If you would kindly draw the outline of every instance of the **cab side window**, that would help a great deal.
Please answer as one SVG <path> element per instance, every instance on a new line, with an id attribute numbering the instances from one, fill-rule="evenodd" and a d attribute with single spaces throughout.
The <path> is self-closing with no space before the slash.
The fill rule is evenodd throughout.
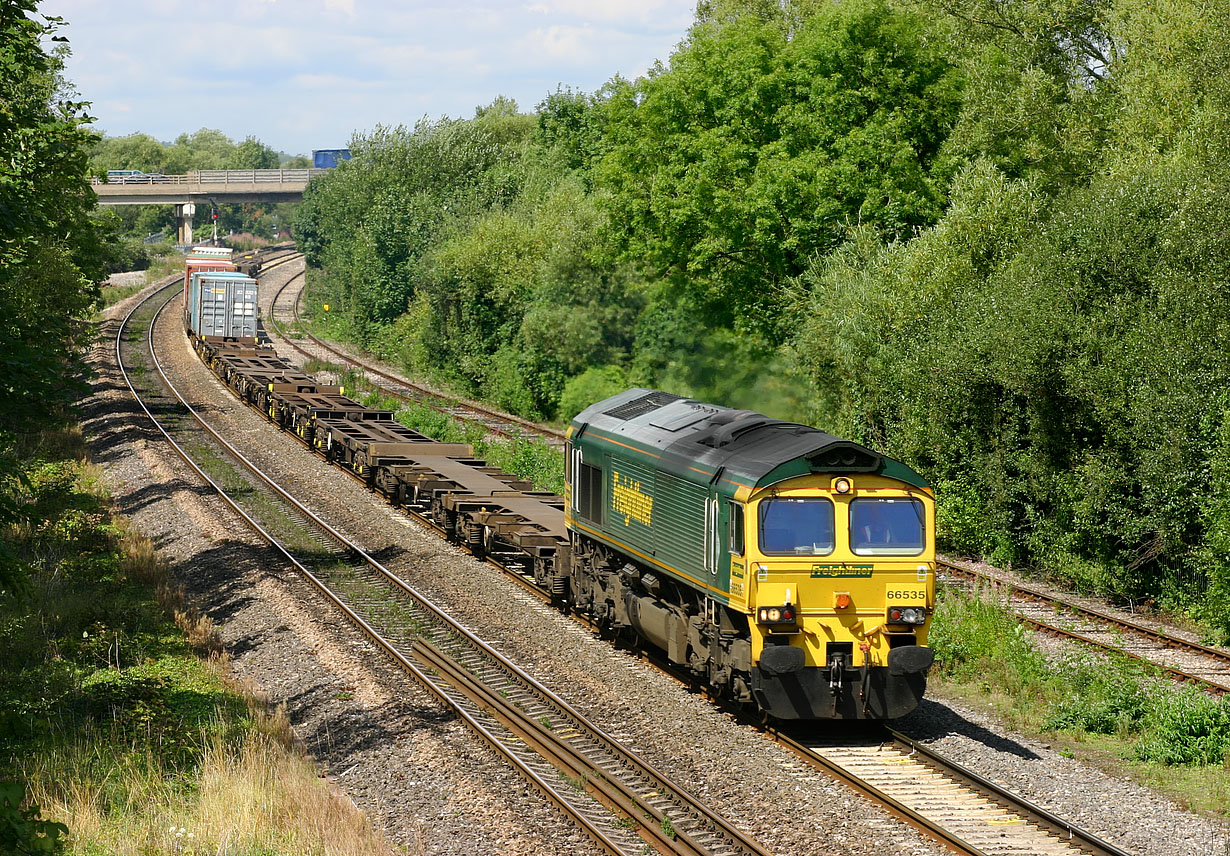
<path id="1" fill-rule="evenodd" d="M 574 488 L 577 493 L 577 512 L 584 518 L 597 524 L 601 525 L 603 521 L 603 474 L 601 468 L 581 463 L 576 469 L 577 476 Z"/>
<path id="2" fill-rule="evenodd" d="M 729 536 L 728 540 L 729 552 L 733 555 L 742 555 L 744 551 L 744 510 L 741 504 L 731 501 L 728 505 L 729 517 Z"/>

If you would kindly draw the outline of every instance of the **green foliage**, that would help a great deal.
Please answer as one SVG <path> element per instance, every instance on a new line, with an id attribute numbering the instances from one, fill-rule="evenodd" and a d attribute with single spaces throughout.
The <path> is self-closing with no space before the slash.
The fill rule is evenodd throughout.
<path id="1" fill-rule="evenodd" d="M 507 103 L 500 103 L 470 122 L 456 120 L 422 121 L 413 128 L 381 128 L 351 141 L 352 159 L 310 185 L 295 221 L 295 232 L 310 264 L 325 269 L 322 293 L 347 310 L 349 330 L 363 342 L 378 325 L 389 323 L 405 311 L 418 286 L 426 284 L 423 255 L 444 237 L 452 225 L 512 196 L 517 178 L 508 163 L 529 127 L 524 116 L 509 115 Z M 456 272 L 445 258 L 433 303 L 433 311 L 452 319 L 470 304 L 456 299 L 458 287 L 466 297 L 468 283 L 456 281 L 468 267 Z M 469 311 L 481 319 L 482 308 Z"/>
<path id="2" fill-rule="evenodd" d="M 1168 692 L 1164 696 L 1153 699 L 1146 717 L 1147 735 L 1136 744 L 1134 751 L 1139 760 L 1169 765 L 1198 765 L 1223 764 L 1230 753 L 1230 702 L 1223 697 L 1215 698 L 1189 686 L 1180 691 Z"/>
<path id="3" fill-rule="evenodd" d="M 1051 672 L 1045 657 L 1033 642 L 1032 636 L 1003 605 L 982 596 L 966 597 L 945 589 L 935 609 L 935 620 L 928 634 L 928 644 L 933 650 L 944 675 L 956 681 L 977 682 L 988 689 L 995 687 L 1017 692 L 1037 684 Z"/>
<path id="4" fill-rule="evenodd" d="M 888 243 L 862 230 L 839 251 L 816 261 L 805 277 L 795 352 L 817 389 L 813 418 L 903 457 L 939 484 L 941 534 L 950 548 L 1043 567 L 1083 589 L 1193 608 L 1227 632 L 1224 592 L 1222 416 L 1230 363 L 1226 357 L 1227 214 L 1226 116 L 1209 111 L 1230 96 L 1227 38 L 1204 12 L 1125 1 L 1117 3 L 994 8 L 1007 19 L 999 29 L 980 2 L 954 6 L 957 34 L 997 31 L 959 55 L 968 75 L 965 105 L 945 151 L 970 162 L 957 175 L 943 219 L 908 243 Z M 1171 62 L 1208 42 L 1209 61 Z M 1170 126 L 1170 116 L 1181 116 L 1191 135 Z"/>
<path id="5" fill-rule="evenodd" d="M 81 390 L 81 357 L 88 333 L 82 321 L 99 294 L 94 283 L 101 279 L 110 248 L 107 233 L 91 215 L 96 200 L 86 178 L 87 150 L 96 137 L 86 129 L 85 104 L 73 100 L 68 86 L 59 78 L 65 49 L 49 54 L 43 46 L 65 41 L 55 34 L 61 23 L 59 18 L 39 18 L 34 0 L 11 0 L 0 5 L 0 334 L 4 356 L 0 384 L 0 526 L 12 525 L 21 518 L 17 497 L 22 478 L 18 454 L 19 441 L 55 421 Z M 9 545 L 0 541 L 0 594 L 20 586 L 20 572 Z"/>
<path id="6" fill-rule="evenodd" d="M 149 810 L 149 803 L 182 805 L 196 766 L 214 749 L 237 745 L 249 731 L 251 714 L 245 700 L 223 687 L 219 672 L 199 660 L 168 614 L 154 601 L 154 587 L 166 584 L 157 567 L 131 558 L 109 513 L 109 500 L 93 489 L 95 478 L 72 456 L 81 450 L 46 436 L 46 459 L 30 469 L 25 496 L 25 524 L 5 531 L 4 538 L 30 573 L 24 596 L 0 604 L 0 783 L 0 853 L 59 853 L 67 829 L 39 818 L 38 806 L 22 807 L 21 781 L 46 804 L 62 804 L 70 793 L 90 793 L 91 805 L 120 822 Z"/>
<path id="7" fill-rule="evenodd" d="M 354 144 L 356 158 L 316 184 L 299 213 L 298 233 L 314 267 L 312 302 L 332 304 L 328 329 L 399 359 L 405 368 L 536 418 L 566 418 L 618 384 L 647 386 L 812 423 L 903 458 L 937 485 L 942 545 L 1022 567 L 1041 567 L 1083 589 L 1188 609 L 1230 637 L 1230 464 L 1227 284 L 1230 280 L 1230 32 L 1227 0 L 1203 7 L 1129 0 L 855 2 L 706 0 L 684 43 L 640 81 L 614 79 L 593 94 L 557 89 L 528 117 L 501 99 L 466 119 L 379 130 Z"/>
<path id="8" fill-rule="evenodd" d="M 625 371 L 617 366 L 602 366 L 588 369 L 567 382 L 561 396 L 559 410 L 561 418 L 570 420 L 587 407 L 596 402 L 614 395 L 627 389 L 629 385 Z"/>
<path id="9" fill-rule="evenodd" d="M 1062 664 L 1059 671 L 1067 682 L 1067 692 L 1052 703 L 1042 721 L 1043 729 L 1106 735 L 1127 736 L 1140 730 L 1149 704 L 1143 668 L 1129 661 L 1114 661 L 1097 655 L 1085 654 Z"/>
<path id="10" fill-rule="evenodd" d="M 70 832 L 64 824 L 41 819 L 38 804 L 23 808 L 24 790 L 19 783 L 0 781 L 0 852 L 25 856 L 62 853 L 65 845 L 64 837 Z"/>
<path id="11" fill-rule="evenodd" d="M 818 6 L 789 29 L 784 21 L 753 14 L 697 23 L 671 61 L 609 101 L 614 146 L 603 162 L 600 173 L 624 253 L 667 277 L 673 292 L 685 295 L 700 308 L 706 325 L 762 331 L 775 341 L 781 338 L 782 289 L 805 268 L 810 257 L 836 247 L 851 222 L 870 224 L 886 237 L 904 239 L 939 216 L 948 168 L 937 155 L 958 106 L 959 79 L 923 17 L 876 0 Z"/>
<path id="12" fill-rule="evenodd" d="M 1116 736 L 1123 756 L 1157 764 L 1194 766 L 1222 764 L 1230 751 L 1230 702 L 1186 685 L 1177 685 L 1145 665 L 1125 657 L 1081 652 L 1045 655 L 1037 646 L 1033 637 L 1007 608 L 980 594 L 970 597 L 944 589 L 928 641 L 936 653 L 939 675 L 948 683 L 995 695 L 1007 694 L 1006 713 L 1022 724 L 1040 732 L 1063 732 L 1080 740 L 1090 735 Z"/>

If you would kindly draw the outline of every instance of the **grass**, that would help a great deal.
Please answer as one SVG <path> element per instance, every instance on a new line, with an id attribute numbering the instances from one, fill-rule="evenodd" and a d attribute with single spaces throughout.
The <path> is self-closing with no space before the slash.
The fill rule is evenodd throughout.
<path id="1" fill-rule="evenodd" d="M 121 286 L 102 285 L 101 292 L 100 313 L 108 307 L 112 306 L 143 290 L 147 285 L 172 274 L 181 272 L 184 264 L 184 256 L 177 252 L 171 252 L 166 255 L 155 257 L 151 265 L 145 272 L 145 278 L 141 283 Z"/>
<path id="2" fill-rule="evenodd" d="M 218 635 L 210 620 L 188 607 L 150 542 L 113 514 L 99 471 L 86 462 L 79 431 L 42 438 L 41 458 L 28 469 L 29 484 L 18 492 L 25 519 L 3 533 L 30 581 L 21 597 L 5 594 L 0 609 L 0 780 L 17 781 L 45 818 L 68 826 L 67 853 L 80 854 L 388 854 L 389 848 L 351 804 L 331 791 L 296 747 L 284 712 L 272 708 L 234 679 Z"/>
<path id="3" fill-rule="evenodd" d="M 104 284 L 101 288 L 101 295 L 100 312 L 130 297 L 144 289 L 147 281 L 154 281 L 149 279 L 139 283 L 120 286 Z"/>
<path id="4" fill-rule="evenodd" d="M 1116 654 L 1105 655 L 1076 647 L 1069 653 L 1047 654 L 1037 645 L 1034 635 L 1008 610 L 1004 598 L 987 590 L 968 595 L 951 588 L 942 591 L 929 641 L 937 655 L 932 691 L 993 711 L 1013 729 L 1051 741 L 1062 754 L 1087 760 L 1167 793 L 1191 807 L 1230 817 L 1230 698 L 1217 698 L 1188 685 L 1177 685 L 1153 666 Z"/>

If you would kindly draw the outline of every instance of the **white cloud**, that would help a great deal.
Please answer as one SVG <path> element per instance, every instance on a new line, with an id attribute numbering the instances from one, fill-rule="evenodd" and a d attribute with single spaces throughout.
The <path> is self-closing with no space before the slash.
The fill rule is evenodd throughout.
<path id="1" fill-rule="evenodd" d="M 214 0 L 207 15 L 190 0 L 42 0 L 40 13 L 65 17 L 72 53 L 67 72 L 105 131 L 114 135 L 142 131 L 164 140 L 205 127 L 217 128 L 235 139 L 253 135 L 281 150 L 297 153 L 344 144 L 354 131 L 383 125 L 412 124 L 422 116 L 468 116 L 500 94 L 512 98 L 528 110 L 561 85 L 592 92 L 616 74 L 636 78 L 657 59 L 667 59 L 691 22 L 695 0 L 422 0 L 411 3 L 381 0 Z"/>
<path id="2" fill-rule="evenodd" d="M 560 61 L 573 65 L 585 62 L 592 56 L 600 33 L 591 27 L 556 26 L 531 31 L 521 43 L 528 57 L 533 57 L 537 63 Z"/>

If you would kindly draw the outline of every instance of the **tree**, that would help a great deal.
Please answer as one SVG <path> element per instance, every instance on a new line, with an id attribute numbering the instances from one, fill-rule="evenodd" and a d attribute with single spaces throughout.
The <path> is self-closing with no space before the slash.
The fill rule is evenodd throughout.
<path id="1" fill-rule="evenodd" d="M 237 146 L 230 167 L 236 169 L 276 169 L 280 166 L 277 152 L 254 137 L 250 136 Z"/>
<path id="2" fill-rule="evenodd" d="M 46 427 L 57 407 L 67 404 L 80 389 L 80 357 L 87 335 L 81 320 L 98 294 L 94 282 L 101 277 L 106 237 L 90 215 L 97 202 L 87 178 L 88 152 L 96 137 L 86 129 L 85 104 L 70 99 L 59 77 L 62 58 L 43 49 L 44 40 L 62 44 L 64 40 L 55 34 L 62 22 L 56 17 L 37 19 L 35 0 L 0 0 L 0 342 L 4 342 L 0 389 L 0 523 L 11 523 L 19 512 L 12 488 L 21 471 L 12 450 L 21 435 Z M 12 565 L 0 554 L 0 587 L 11 589 L 17 579 Z"/>
<path id="3" fill-rule="evenodd" d="M 837 247 L 851 223 L 868 223 L 889 239 L 904 240 L 940 216 L 949 171 L 938 155 L 959 104 L 960 79 L 923 17 L 875 0 L 820 5 L 793 28 L 758 6 L 743 14 L 728 11 L 697 23 L 668 67 L 657 66 L 648 77 L 609 99 L 612 148 L 603 161 L 599 185 L 610 192 L 611 221 L 619 226 L 626 255 L 648 265 L 701 308 L 707 325 L 755 329 L 776 341 L 784 286 L 803 271 L 811 257 Z"/>
<path id="4" fill-rule="evenodd" d="M 814 419 L 906 459 L 934 480 L 940 500 L 939 523 L 947 547 L 1022 566 L 1036 565 L 1080 588 L 1187 609 L 1230 634 L 1230 358 L 1230 169 L 1230 41 L 1227 0 L 1198 7 L 1141 0 L 1036 4 L 943 0 L 934 5 L 954 22 L 953 54 L 968 70 L 964 102 L 946 151 L 963 162 L 942 219 L 907 243 L 888 243 L 866 229 L 806 273 L 794 351 L 815 384 Z"/>

